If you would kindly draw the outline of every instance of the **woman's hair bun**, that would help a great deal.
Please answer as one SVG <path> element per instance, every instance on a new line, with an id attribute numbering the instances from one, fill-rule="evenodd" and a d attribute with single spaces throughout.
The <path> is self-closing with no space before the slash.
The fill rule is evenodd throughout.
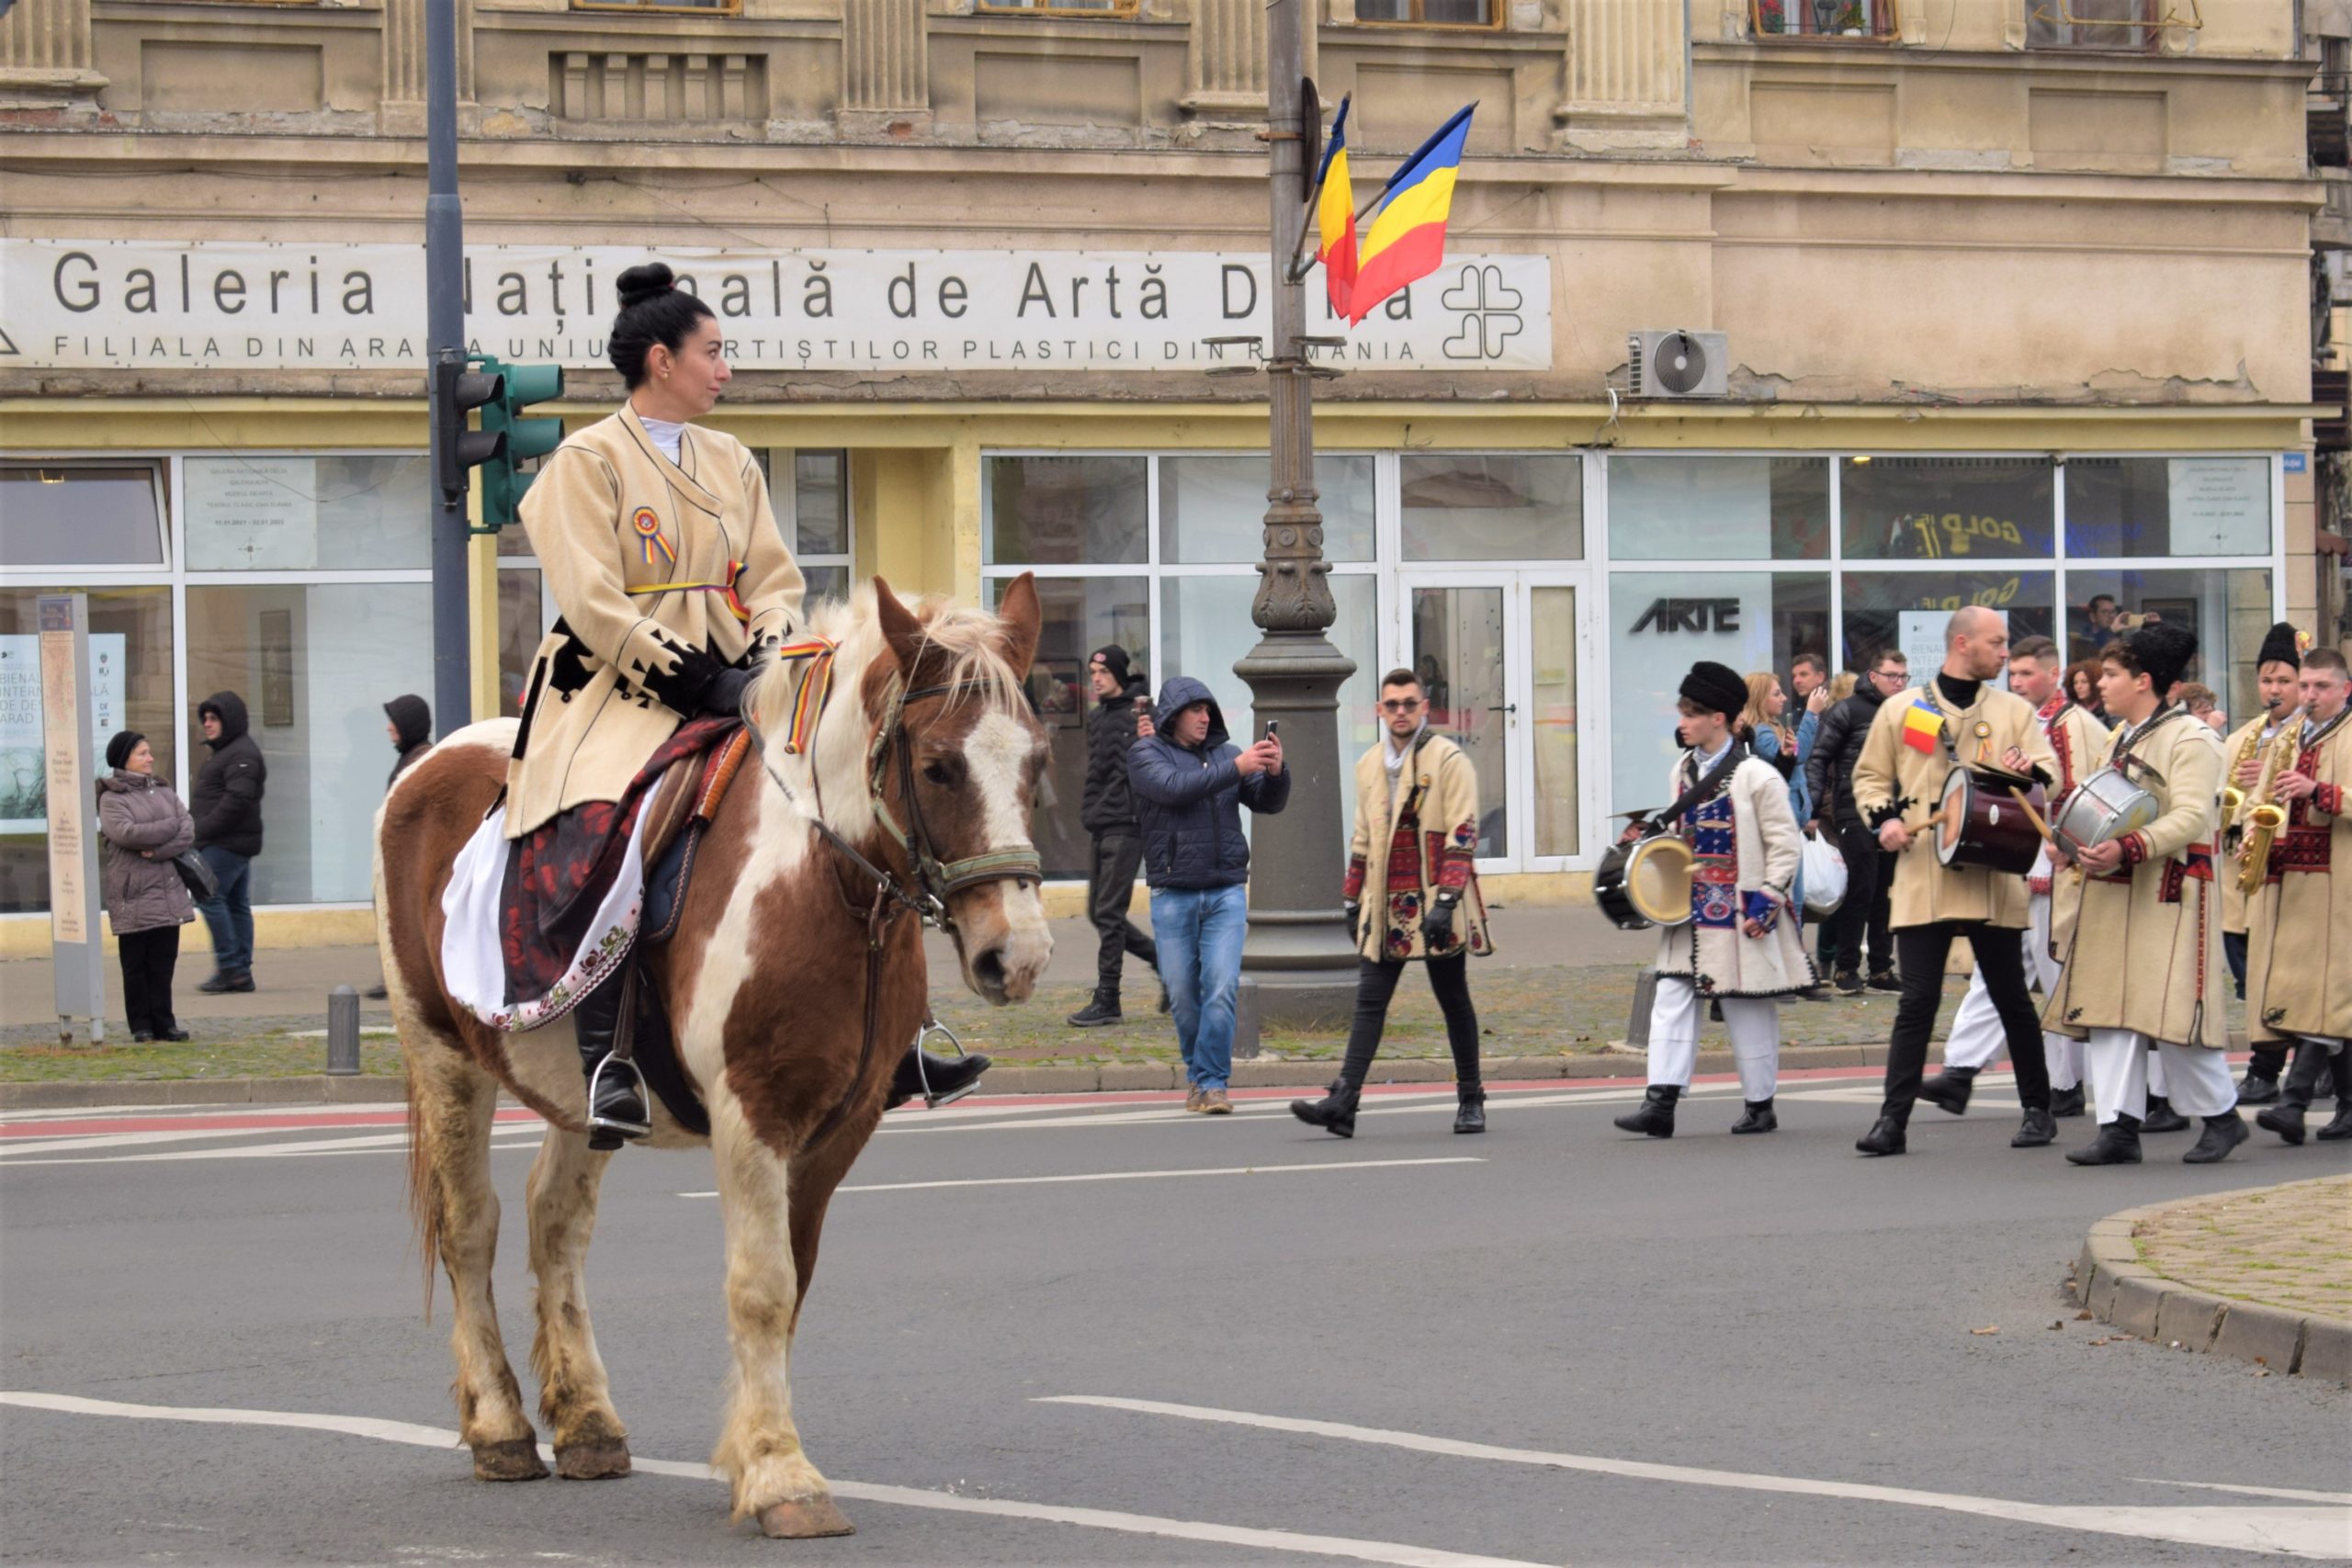
<path id="1" fill-rule="evenodd" d="M 652 262 L 629 267 L 619 275 L 616 283 L 620 306 L 625 310 L 671 292 L 674 286 L 674 274 L 666 264 Z"/>

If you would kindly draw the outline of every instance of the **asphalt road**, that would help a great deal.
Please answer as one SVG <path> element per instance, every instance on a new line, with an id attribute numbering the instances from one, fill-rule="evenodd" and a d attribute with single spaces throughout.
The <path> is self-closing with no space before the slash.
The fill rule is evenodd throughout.
<path id="1" fill-rule="evenodd" d="M 48 1562 L 644 1563 L 1543 1562 L 2148 1563 L 2352 1553 L 2352 1393 L 2133 1341 L 2074 1319 L 2060 1285 L 2092 1219 L 2137 1203 L 2352 1169 L 2352 1147 L 2255 1143 L 2219 1168 L 2178 1165 L 2187 1134 L 2154 1140 L 2145 1167 L 2079 1171 L 2055 1150 L 2010 1152 L 2003 1092 L 1958 1122 L 1923 1107 L 1906 1158 L 1867 1163 L 1849 1151 L 1876 1096 L 1867 1077 L 1786 1084 L 1778 1135 L 1730 1139 L 1736 1089 L 1702 1089 L 1671 1144 L 1625 1138 L 1607 1123 L 1637 1089 L 1551 1084 L 1496 1096 L 1487 1138 L 1450 1135 L 1450 1096 L 1384 1095 L 1348 1144 L 1300 1128 L 1271 1097 L 1227 1119 L 1187 1118 L 1159 1099 L 983 1103 L 890 1120 L 833 1210 L 793 1368 L 801 1433 L 860 1532 L 832 1542 L 768 1542 L 726 1519 L 724 1489 L 703 1475 L 727 1377 L 718 1213 L 707 1156 L 629 1151 L 613 1164 L 589 1273 L 597 1332 L 640 1472 L 620 1482 L 481 1485 L 452 1448 L 446 1288 L 429 1325 L 401 1208 L 398 1129 L 350 1110 L 268 1118 L 209 1112 L 10 1119 L 0 1163 L 0 1559 Z M 530 1389 L 520 1190 L 537 1128 L 517 1121 L 493 1156 L 508 1223 L 497 1279 L 512 1359 Z"/>

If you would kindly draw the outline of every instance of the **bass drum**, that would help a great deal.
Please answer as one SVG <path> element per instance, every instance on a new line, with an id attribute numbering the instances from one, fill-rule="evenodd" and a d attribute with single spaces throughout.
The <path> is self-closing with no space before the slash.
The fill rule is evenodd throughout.
<path id="1" fill-rule="evenodd" d="M 1936 848 L 1939 862 L 1948 866 L 1977 866 L 2017 875 L 2030 873 L 2039 859 L 2043 840 L 2039 829 L 2010 791 L 2013 785 L 2024 791 L 2037 812 L 2043 810 L 2040 783 L 1996 770 L 1955 767 L 1947 776 L 1936 821 Z"/>
<path id="2" fill-rule="evenodd" d="M 1595 874 L 1594 894 L 1600 909 L 1621 929 L 1634 931 L 1653 926 L 1678 927 L 1691 920 L 1691 847 L 1679 836 L 1656 830 L 1634 842 L 1615 844 L 1604 856 Z"/>

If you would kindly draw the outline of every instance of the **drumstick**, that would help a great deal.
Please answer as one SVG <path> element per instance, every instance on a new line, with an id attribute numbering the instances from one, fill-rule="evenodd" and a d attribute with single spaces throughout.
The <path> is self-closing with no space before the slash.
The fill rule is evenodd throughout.
<path id="1" fill-rule="evenodd" d="M 2011 786 L 2008 792 L 2023 810 L 2038 832 L 2054 848 L 2064 849 L 2057 835 L 2032 806 L 2024 793 L 2015 786 Z"/>

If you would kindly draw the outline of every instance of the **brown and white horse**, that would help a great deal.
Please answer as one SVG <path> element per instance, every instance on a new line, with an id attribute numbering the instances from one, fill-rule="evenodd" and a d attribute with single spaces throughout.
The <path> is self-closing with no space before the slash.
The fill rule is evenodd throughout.
<path id="1" fill-rule="evenodd" d="M 788 1353 L 830 1197 L 878 1122 L 894 1067 L 928 1012 L 920 919 L 892 898 L 876 920 L 876 882 L 811 823 L 818 814 L 844 844 L 911 893 L 923 874 L 891 828 L 908 824 L 938 862 L 1034 863 L 1027 823 L 1046 743 L 1021 686 L 1039 634 L 1038 597 L 1026 576 L 1010 586 L 999 615 L 929 602 L 910 610 L 883 583 L 820 616 L 815 629 L 839 642 L 832 690 L 806 755 L 786 754 L 793 681 L 756 682 L 747 717 L 770 742 L 745 764 L 707 829 L 674 938 L 639 958 L 667 1005 L 682 1065 L 707 1106 L 727 1241 L 726 1297 L 737 1375 L 712 1463 L 731 1481 L 733 1510 L 775 1537 L 848 1533 L 823 1477 L 806 1457 L 789 1409 Z M 524 1481 L 547 1474 L 497 1324 L 491 1279 L 500 1207 L 490 1179 L 489 1135 L 502 1087 L 550 1123 L 526 1188 L 537 1320 L 531 1358 L 560 1475 L 582 1479 L 626 1473 L 630 1459 L 586 1311 L 582 1270 L 607 1155 L 588 1149 L 582 1077 L 569 1021 L 512 1035 L 481 1025 L 443 989 L 441 900 L 455 858 L 501 792 L 515 725 L 504 719 L 459 730 L 404 773 L 378 817 L 376 864 L 379 942 L 409 1085 L 410 1196 L 424 1252 L 428 1312 L 435 1252 L 455 1296 L 456 1398 L 477 1478 Z M 967 986 L 993 1004 L 1026 999 L 1051 950 L 1036 881 L 1001 874 L 948 891 L 944 898 Z M 654 1102 L 654 1147 L 699 1141 Z"/>

